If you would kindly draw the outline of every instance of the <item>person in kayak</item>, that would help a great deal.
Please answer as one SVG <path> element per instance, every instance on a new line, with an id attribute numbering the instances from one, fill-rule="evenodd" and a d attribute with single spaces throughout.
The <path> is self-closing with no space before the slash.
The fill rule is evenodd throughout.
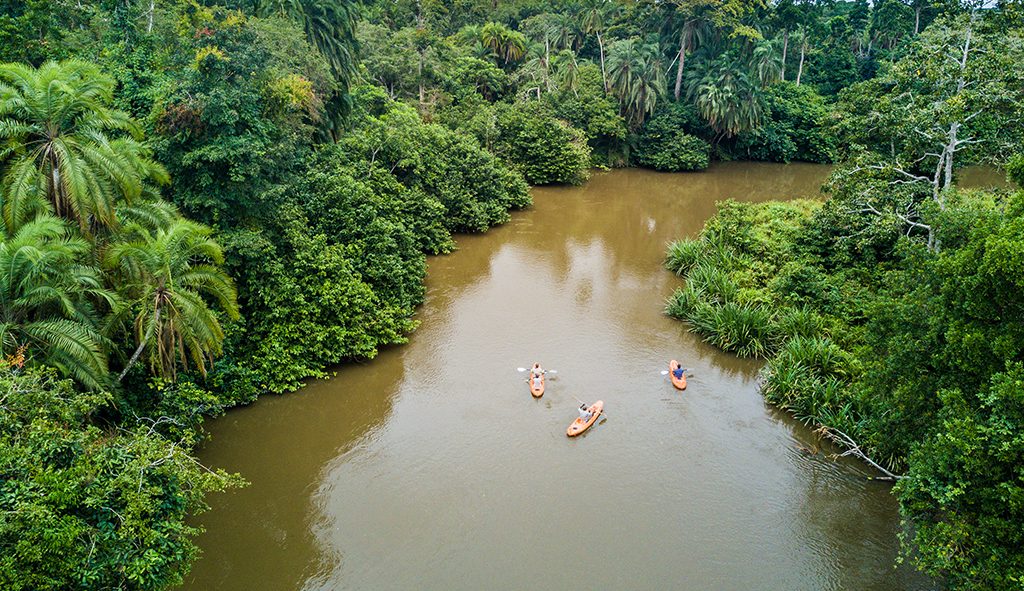
<path id="1" fill-rule="evenodd" d="M 677 379 L 682 379 L 683 375 L 686 371 L 683 367 L 679 366 L 674 370 L 672 372 L 673 376 Z"/>
<path id="2" fill-rule="evenodd" d="M 533 384 L 533 389 L 538 390 L 543 386 L 542 378 L 542 374 L 534 374 L 532 378 Z"/>
<path id="3" fill-rule="evenodd" d="M 539 376 L 545 373 L 545 372 L 542 368 L 539 363 L 535 363 L 531 369 L 531 376 Z"/>
<path id="4" fill-rule="evenodd" d="M 585 403 L 581 403 L 580 408 L 579 406 L 580 420 L 581 422 L 586 423 L 591 418 L 592 414 L 589 410 Z"/>

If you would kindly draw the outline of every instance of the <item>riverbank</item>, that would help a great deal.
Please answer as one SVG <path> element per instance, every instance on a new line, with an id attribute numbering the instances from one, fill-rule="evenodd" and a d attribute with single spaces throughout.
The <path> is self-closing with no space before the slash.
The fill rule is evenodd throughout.
<path id="1" fill-rule="evenodd" d="M 589 558 L 618 565 L 592 573 L 595 587 L 653 589 L 684 583 L 715 588 L 851 587 L 882 590 L 928 588 L 909 568 L 891 569 L 898 550 L 896 506 L 887 490 L 848 476 L 855 467 L 798 451 L 815 441 L 812 433 L 764 404 L 755 387 L 759 364 L 716 351 L 662 313 L 659 299 L 671 294 L 677 280 L 661 268 L 664 242 L 680 233 L 696 235 L 718 199 L 817 195 L 826 166 L 725 163 L 697 175 L 674 175 L 631 169 L 597 173 L 586 186 L 534 188 L 535 206 L 485 234 L 460 236 L 457 252 L 429 259 L 425 301 L 417 316 L 420 326 L 407 345 L 384 350 L 372 363 L 342 366 L 336 376 L 284 397 L 268 397 L 210 423 L 211 439 L 199 453 L 204 462 L 244 473 L 253 483 L 248 489 L 210 498 L 213 510 L 201 517 L 203 554 L 185 589 L 246 589 L 481 588 L 500 580 L 512 587 L 539 588 L 572 584 L 578 563 Z M 576 441 L 564 437 L 577 405 L 574 397 L 604 400 L 610 417 Z M 560 372 L 541 400 L 534 401 L 515 369 L 537 359 Z M 679 395 L 659 372 L 671 357 L 685 358 L 696 373 L 687 391 Z M 580 522 L 578 507 L 592 507 L 602 518 Z"/>
<path id="2" fill-rule="evenodd" d="M 1013 271 L 988 263 L 1018 238 L 1022 195 L 974 170 L 971 182 L 1005 187 L 994 191 L 963 189 L 946 194 L 947 210 L 931 212 L 911 225 L 897 214 L 860 208 L 841 185 L 829 201 L 750 204 L 725 201 L 696 237 L 672 243 L 665 265 L 686 281 L 667 301 L 667 314 L 686 321 L 691 331 L 723 350 L 767 360 L 760 374 L 764 399 L 809 426 L 822 440 L 838 444 L 844 456 L 861 458 L 878 479 L 896 482 L 895 492 L 910 543 L 905 549 L 929 573 L 944 575 L 935 565 L 945 563 L 941 543 L 964 543 L 965 560 L 979 560 L 1008 541 L 994 538 L 989 526 L 1008 534 L 1014 527 L 1002 502 L 977 502 L 1014 483 L 1013 468 L 999 461 L 1015 427 L 1000 398 L 1014 395 L 1003 385 L 1021 370 L 996 343 L 1017 333 L 1005 310 L 1016 308 Z M 952 523 L 966 529 L 973 541 L 946 528 Z M 984 577 L 1001 581 L 1003 573 L 986 569 Z M 977 518 L 991 523 L 977 532 Z M 950 486 L 965 492 L 949 496 Z"/>

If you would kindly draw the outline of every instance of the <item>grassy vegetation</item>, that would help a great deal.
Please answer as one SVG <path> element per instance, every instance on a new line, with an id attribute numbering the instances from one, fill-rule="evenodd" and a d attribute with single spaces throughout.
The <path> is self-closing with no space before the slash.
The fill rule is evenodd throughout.
<path id="1" fill-rule="evenodd" d="M 772 289 L 773 281 L 791 259 L 789 248 L 801 223 L 806 221 L 821 205 L 817 202 L 805 200 L 757 205 L 728 201 L 720 205 L 719 214 L 707 224 L 698 238 L 673 242 L 669 247 L 665 263 L 667 268 L 686 279 L 686 284 L 669 298 L 665 310 L 670 316 L 689 322 L 693 331 L 715 346 L 742 356 L 763 358 L 773 355 L 793 337 L 810 337 L 824 334 L 825 320 L 805 305 L 787 303 L 783 294 Z"/>

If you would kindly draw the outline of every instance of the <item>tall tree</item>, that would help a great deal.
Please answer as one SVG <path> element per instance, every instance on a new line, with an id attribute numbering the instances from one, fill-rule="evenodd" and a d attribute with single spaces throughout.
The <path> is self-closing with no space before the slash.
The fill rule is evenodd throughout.
<path id="1" fill-rule="evenodd" d="M 646 117 L 654 112 L 658 99 L 665 91 L 664 76 L 660 59 L 660 51 L 655 43 L 646 43 L 636 38 L 615 41 L 609 48 L 608 73 L 610 86 L 619 100 L 622 113 L 630 125 L 635 128 L 640 126 Z"/>
<path id="2" fill-rule="evenodd" d="M 349 107 L 348 89 L 351 82 L 357 75 L 356 58 L 358 48 L 356 40 L 356 25 L 358 14 L 358 0 L 245 0 L 252 2 L 255 13 L 259 16 L 278 14 L 288 17 L 302 26 L 308 41 L 327 59 L 340 90 L 330 101 L 327 114 L 332 125 L 331 134 L 336 141 L 341 129 L 341 120 L 347 114 Z"/>
<path id="3" fill-rule="evenodd" d="M 1006 30 L 975 12 L 952 19 L 934 23 L 921 34 L 907 57 L 896 63 L 888 74 L 881 79 L 854 86 L 841 110 L 846 114 L 841 125 L 847 145 L 869 146 L 868 163 L 860 166 L 866 175 L 882 171 L 891 175 L 893 184 L 918 186 L 940 211 L 945 209 L 949 191 L 953 188 L 955 172 L 967 162 L 978 161 L 1001 164 L 1014 147 L 1024 143 L 1024 132 L 1019 125 L 1005 125 L 1006 121 L 1021 120 L 1024 97 L 1024 73 L 1017 65 L 1024 60 L 1024 41 L 1020 30 Z M 908 224 L 916 224 L 928 230 L 930 248 L 938 249 L 934 230 L 919 219 L 916 203 L 910 203 L 899 217 Z"/>
<path id="4" fill-rule="evenodd" d="M 490 50 L 497 60 L 502 60 L 505 65 L 519 61 L 527 54 L 527 39 L 522 33 L 512 30 L 500 23 L 488 22 L 480 30 L 480 40 L 484 47 Z"/>
<path id="5" fill-rule="evenodd" d="M 732 52 L 726 52 L 713 59 L 702 59 L 699 69 L 695 68 L 688 77 L 688 96 L 694 103 L 701 114 L 716 133 L 716 142 L 757 127 L 764 117 L 764 107 L 760 92 L 761 86 L 757 73 L 752 71 L 749 63 Z"/>
<path id="6" fill-rule="evenodd" d="M 37 69 L 21 64 L 0 64 L 0 193 L 3 197 L 3 218 L 9 232 L 48 208 L 57 215 L 75 221 L 86 234 L 96 227 L 116 225 L 115 207 L 119 202 L 136 200 L 146 191 L 148 184 L 168 182 L 167 170 L 150 158 L 150 150 L 140 142 L 141 130 L 127 114 L 112 107 L 114 80 L 100 72 L 96 66 L 82 61 L 71 60 L 63 62 L 48 62 Z"/>
<path id="7" fill-rule="evenodd" d="M 674 23 L 679 36 L 678 62 L 674 90 L 675 99 L 680 100 L 686 56 L 703 37 L 714 31 L 729 37 L 740 37 L 748 39 L 759 39 L 762 35 L 744 21 L 756 8 L 765 6 L 763 0 L 673 0 L 665 6 L 673 11 L 668 22 Z"/>
<path id="8" fill-rule="evenodd" d="M 605 93 L 610 92 L 610 88 L 606 66 L 605 43 L 604 34 L 610 22 L 618 12 L 618 6 L 613 2 L 606 0 L 586 0 L 583 4 L 583 9 L 581 15 L 581 26 L 584 33 L 596 35 L 599 48 L 600 63 Z"/>
<path id="9" fill-rule="evenodd" d="M 148 352 L 150 366 L 160 375 L 173 378 L 179 365 L 187 369 L 190 360 L 204 375 L 207 367 L 220 352 L 224 334 L 216 313 L 208 304 L 207 299 L 216 303 L 229 318 L 235 319 L 239 317 L 235 288 L 231 280 L 222 269 L 223 255 L 220 246 L 211 238 L 212 232 L 208 227 L 179 218 L 166 227 L 147 228 L 136 223 L 126 227 L 126 239 L 110 245 L 104 256 L 104 265 L 123 281 L 123 292 L 128 302 L 127 313 L 134 314 L 134 330 L 137 347 L 118 379 L 123 378 L 144 352 Z"/>
<path id="10" fill-rule="evenodd" d="M 781 65 L 780 79 L 785 80 L 786 65 L 790 36 L 793 31 L 797 28 L 801 20 L 802 12 L 799 6 L 792 0 L 781 0 L 775 7 L 773 15 L 776 26 L 782 30 L 782 35 L 783 41 L 782 46 Z"/>

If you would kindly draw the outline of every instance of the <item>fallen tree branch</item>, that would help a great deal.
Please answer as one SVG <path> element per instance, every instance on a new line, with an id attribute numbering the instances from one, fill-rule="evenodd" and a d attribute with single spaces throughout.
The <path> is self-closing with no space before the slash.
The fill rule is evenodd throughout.
<path id="1" fill-rule="evenodd" d="M 820 435 L 826 437 L 841 446 L 848 449 L 835 457 L 839 457 L 854 456 L 864 461 L 884 474 L 884 477 L 875 477 L 871 479 L 875 480 L 896 481 L 906 478 L 904 476 L 895 474 L 871 459 L 850 436 L 835 428 L 822 425 L 816 432 Z"/>

